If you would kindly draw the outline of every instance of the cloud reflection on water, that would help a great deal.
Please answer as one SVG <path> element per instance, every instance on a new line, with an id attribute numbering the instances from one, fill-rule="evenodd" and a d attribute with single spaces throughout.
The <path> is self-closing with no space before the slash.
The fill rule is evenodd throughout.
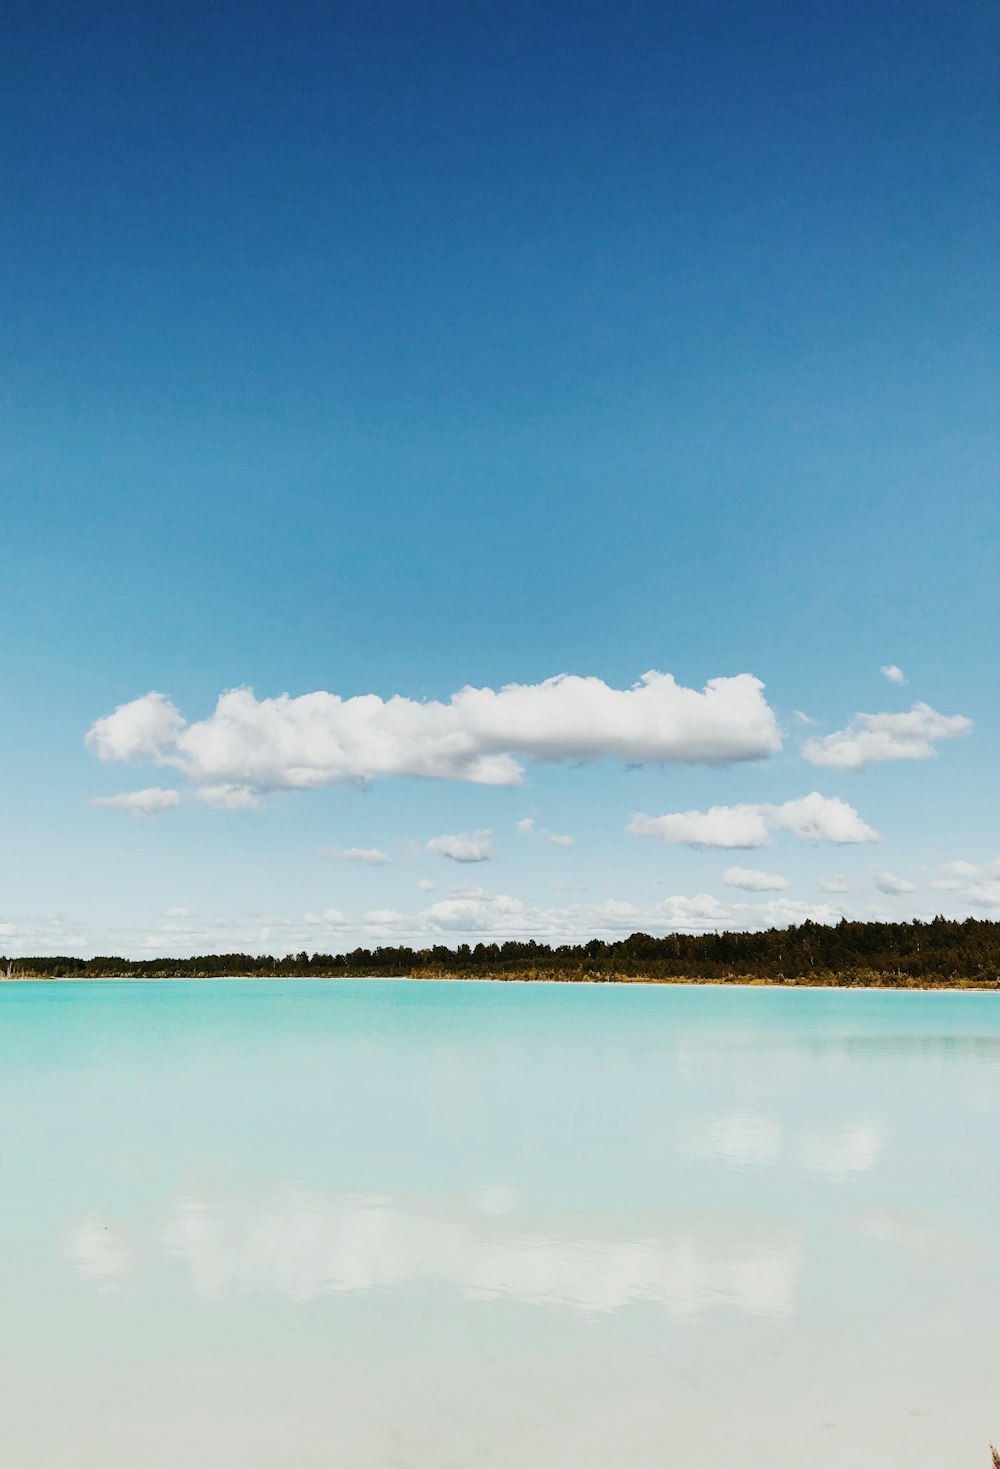
<path id="1" fill-rule="evenodd" d="M 883 1144 L 882 1130 L 871 1120 L 859 1120 L 806 1138 L 802 1144 L 801 1161 L 805 1168 L 821 1172 L 835 1179 L 870 1170 L 879 1162 Z"/>
<path id="2" fill-rule="evenodd" d="M 160 1238 L 169 1251 L 188 1262 L 193 1289 L 212 1296 L 247 1287 L 264 1288 L 304 1301 L 329 1292 L 361 1292 L 427 1281 L 452 1288 L 468 1299 L 510 1298 L 523 1303 L 606 1313 L 634 1301 L 648 1301 L 687 1316 L 717 1304 L 760 1314 L 788 1314 L 792 1309 L 798 1258 L 796 1239 L 790 1230 L 770 1227 L 744 1229 L 660 1223 L 660 1227 L 621 1235 L 610 1225 L 585 1233 L 564 1217 L 527 1227 L 523 1220 L 467 1208 L 430 1213 L 384 1197 L 328 1197 L 289 1187 L 258 1201 L 213 1202 L 187 1198 L 174 1205 Z"/>
<path id="3" fill-rule="evenodd" d="M 485 1190 L 472 1201 L 434 1207 L 386 1196 L 330 1195 L 287 1185 L 256 1197 L 185 1197 L 173 1202 L 153 1236 L 157 1250 L 185 1263 L 192 1291 L 211 1299 L 256 1289 L 304 1302 L 335 1293 L 361 1293 L 422 1285 L 453 1292 L 466 1300 L 509 1300 L 522 1304 L 604 1314 L 636 1302 L 651 1303 L 684 1318 L 721 1306 L 767 1318 L 792 1314 L 800 1255 L 798 1232 L 786 1226 L 718 1215 L 528 1216 L 517 1212 L 509 1191 Z M 79 1223 L 68 1250 L 80 1275 L 107 1286 L 123 1284 L 129 1255 L 121 1233 L 90 1216 Z"/>
<path id="4" fill-rule="evenodd" d="M 681 1130 L 678 1140 L 678 1148 L 682 1156 L 699 1160 L 719 1160 L 730 1166 L 762 1165 L 776 1162 L 781 1152 L 782 1130 L 780 1119 L 775 1116 L 738 1110 L 689 1120 Z"/>
<path id="5" fill-rule="evenodd" d="M 89 1213 L 77 1222 L 66 1241 L 64 1253 L 73 1261 L 78 1274 L 82 1277 L 96 1282 L 106 1289 L 118 1289 L 128 1268 L 129 1258 L 127 1244 L 118 1230 L 95 1215 Z"/>
<path id="6" fill-rule="evenodd" d="M 879 1164 L 884 1146 L 884 1126 L 874 1118 L 856 1117 L 826 1128 L 789 1133 L 779 1115 L 736 1108 L 725 1112 L 689 1117 L 678 1132 L 677 1146 L 680 1156 L 689 1160 L 721 1163 L 728 1169 L 742 1169 L 778 1164 L 787 1153 L 788 1161 L 807 1171 L 821 1173 L 834 1181 L 870 1171 Z"/>

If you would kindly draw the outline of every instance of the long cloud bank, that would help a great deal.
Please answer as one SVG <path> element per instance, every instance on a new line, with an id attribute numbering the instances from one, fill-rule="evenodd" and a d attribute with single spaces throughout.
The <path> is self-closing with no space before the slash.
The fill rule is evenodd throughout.
<path id="1" fill-rule="evenodd" d="M 701 691 L 682 686 L 670 675 L 653 671 L 629 689 L 614 689 L 598 678 L 561 675 L 536 684 L 461 689 L 446 702 L 366 695 L 344 698 L 326 691 L 259 699 L 247 687 L 223 692 L 209 718 L 190 723 L 164 694 L 154 691 L 123 705 L 93 725 L 86 736 L 88 747 L 105 762 L 146 762 L 177 769 L 196 784 L 198 798 L 219 806 L 248 805 L 259 793 L 402 776 L 515 787 L 523 780 L 522 760 L 549 763 L 613 759 L 628 763 L 722 764 L 764 758 L 781 748 L 780 732 L 759 680 L 748 674 L 711 679 Z"/>
<path id="2" fill-rule="evenodd" d="M 818 881 L 824 897 L 800 899 L 762 888 L 756 897 L 721 899 L 711 893 L 675 894 L 654 902 L 634 903 L 611 897 L 600 900 L 589 898 L 563 906 L 536 905 L 504 893 L 492 894 L 480 888 L 453 889 L 446 897 L 405 913 L 388 907 L 346 914 L 335 907 L 304 913 L 277 912 L 197 913 L 173 906 L 140 927 L 92 928 L 87 920 L 52 914 L 19 915 L 0 911 L 0 952 L 12 956 L 35 954 L 119 954 L 132 958 L 242 952 L 282 955 L 299 951 L 344 953 L 363 943 L 408 943 L 416 945 L 533 938 L 548 943 L 581 943 L 593 938 L 618 939 L 639 931 L 655 935 L 674 932 L 749 931 L 812 922 L 834 924 L 842 917 L 863 921 L 918 917 L 928 922 L 937 912 L 954 919 L 975 916 L 1000 917 L 1000 860 L 978 864 L 958 860 L 942 865 L 926 885 L 935 892 L 929 901 L 896 887 L 889 894 L 892 907 L 859 891 L 861 885 L 835 875 Z M 723 880 L 731 887 L 751 887 L 744 879 L 748 869 L 729 869 Z"/>

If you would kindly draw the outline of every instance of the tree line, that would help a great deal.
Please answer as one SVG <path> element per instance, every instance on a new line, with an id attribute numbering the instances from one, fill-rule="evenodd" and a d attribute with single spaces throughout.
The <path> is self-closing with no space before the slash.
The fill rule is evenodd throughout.
<path id="1" fill-rule="evenodd" d="M 938 917 L 931 920 L 895 923 L 842 921 L 834 926 L 809 921 L 782 930 L 654 936 L 642 932 L 611 942 L 596 938 L 579 945 L 552 945 L 529 940 L 415 948 L 404 945 L 361 948 L 339 954 L 301 952 L 278 957 L 231 953 L 192 957 L 131 960 L 111 955 L 87 959 L 65 956 L 0 959 L 0 972 L 16 977 L 91 978 L 244 977 L 446 977 L 607 981 L 626 979 L 835 984 L 877 984 L 894 987 L 927 985 L 1000 987 L 1000 922 L 971 919 L 960 921 Z"/>

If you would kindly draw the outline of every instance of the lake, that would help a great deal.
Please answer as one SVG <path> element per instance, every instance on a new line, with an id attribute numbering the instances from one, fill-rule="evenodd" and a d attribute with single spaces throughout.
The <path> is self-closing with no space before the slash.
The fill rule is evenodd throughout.
<path id="1" fill-rule="evenodd" d="M 640 1469 L 988 1469 L 988 1440 L 1000 1441 L 1000 994 L 863 992 L 752 988 L 308 980 L 11 984 L 0 987 L 0 1368 L 4 1463 L 23 1469 Z"/>

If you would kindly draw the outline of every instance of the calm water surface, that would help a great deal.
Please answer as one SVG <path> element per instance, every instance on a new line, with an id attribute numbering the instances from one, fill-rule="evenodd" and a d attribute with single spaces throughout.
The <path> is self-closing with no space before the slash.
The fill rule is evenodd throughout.
<path id="1" fill-rule="evenodd" d="M 550 1469 L 986 1469 L 990 1436 L 1000 1443 L 1000 995 L 334 981 L 27 984 L 0 987 L 0 1395 L 4 1463 L 20 1469 Z"/>

